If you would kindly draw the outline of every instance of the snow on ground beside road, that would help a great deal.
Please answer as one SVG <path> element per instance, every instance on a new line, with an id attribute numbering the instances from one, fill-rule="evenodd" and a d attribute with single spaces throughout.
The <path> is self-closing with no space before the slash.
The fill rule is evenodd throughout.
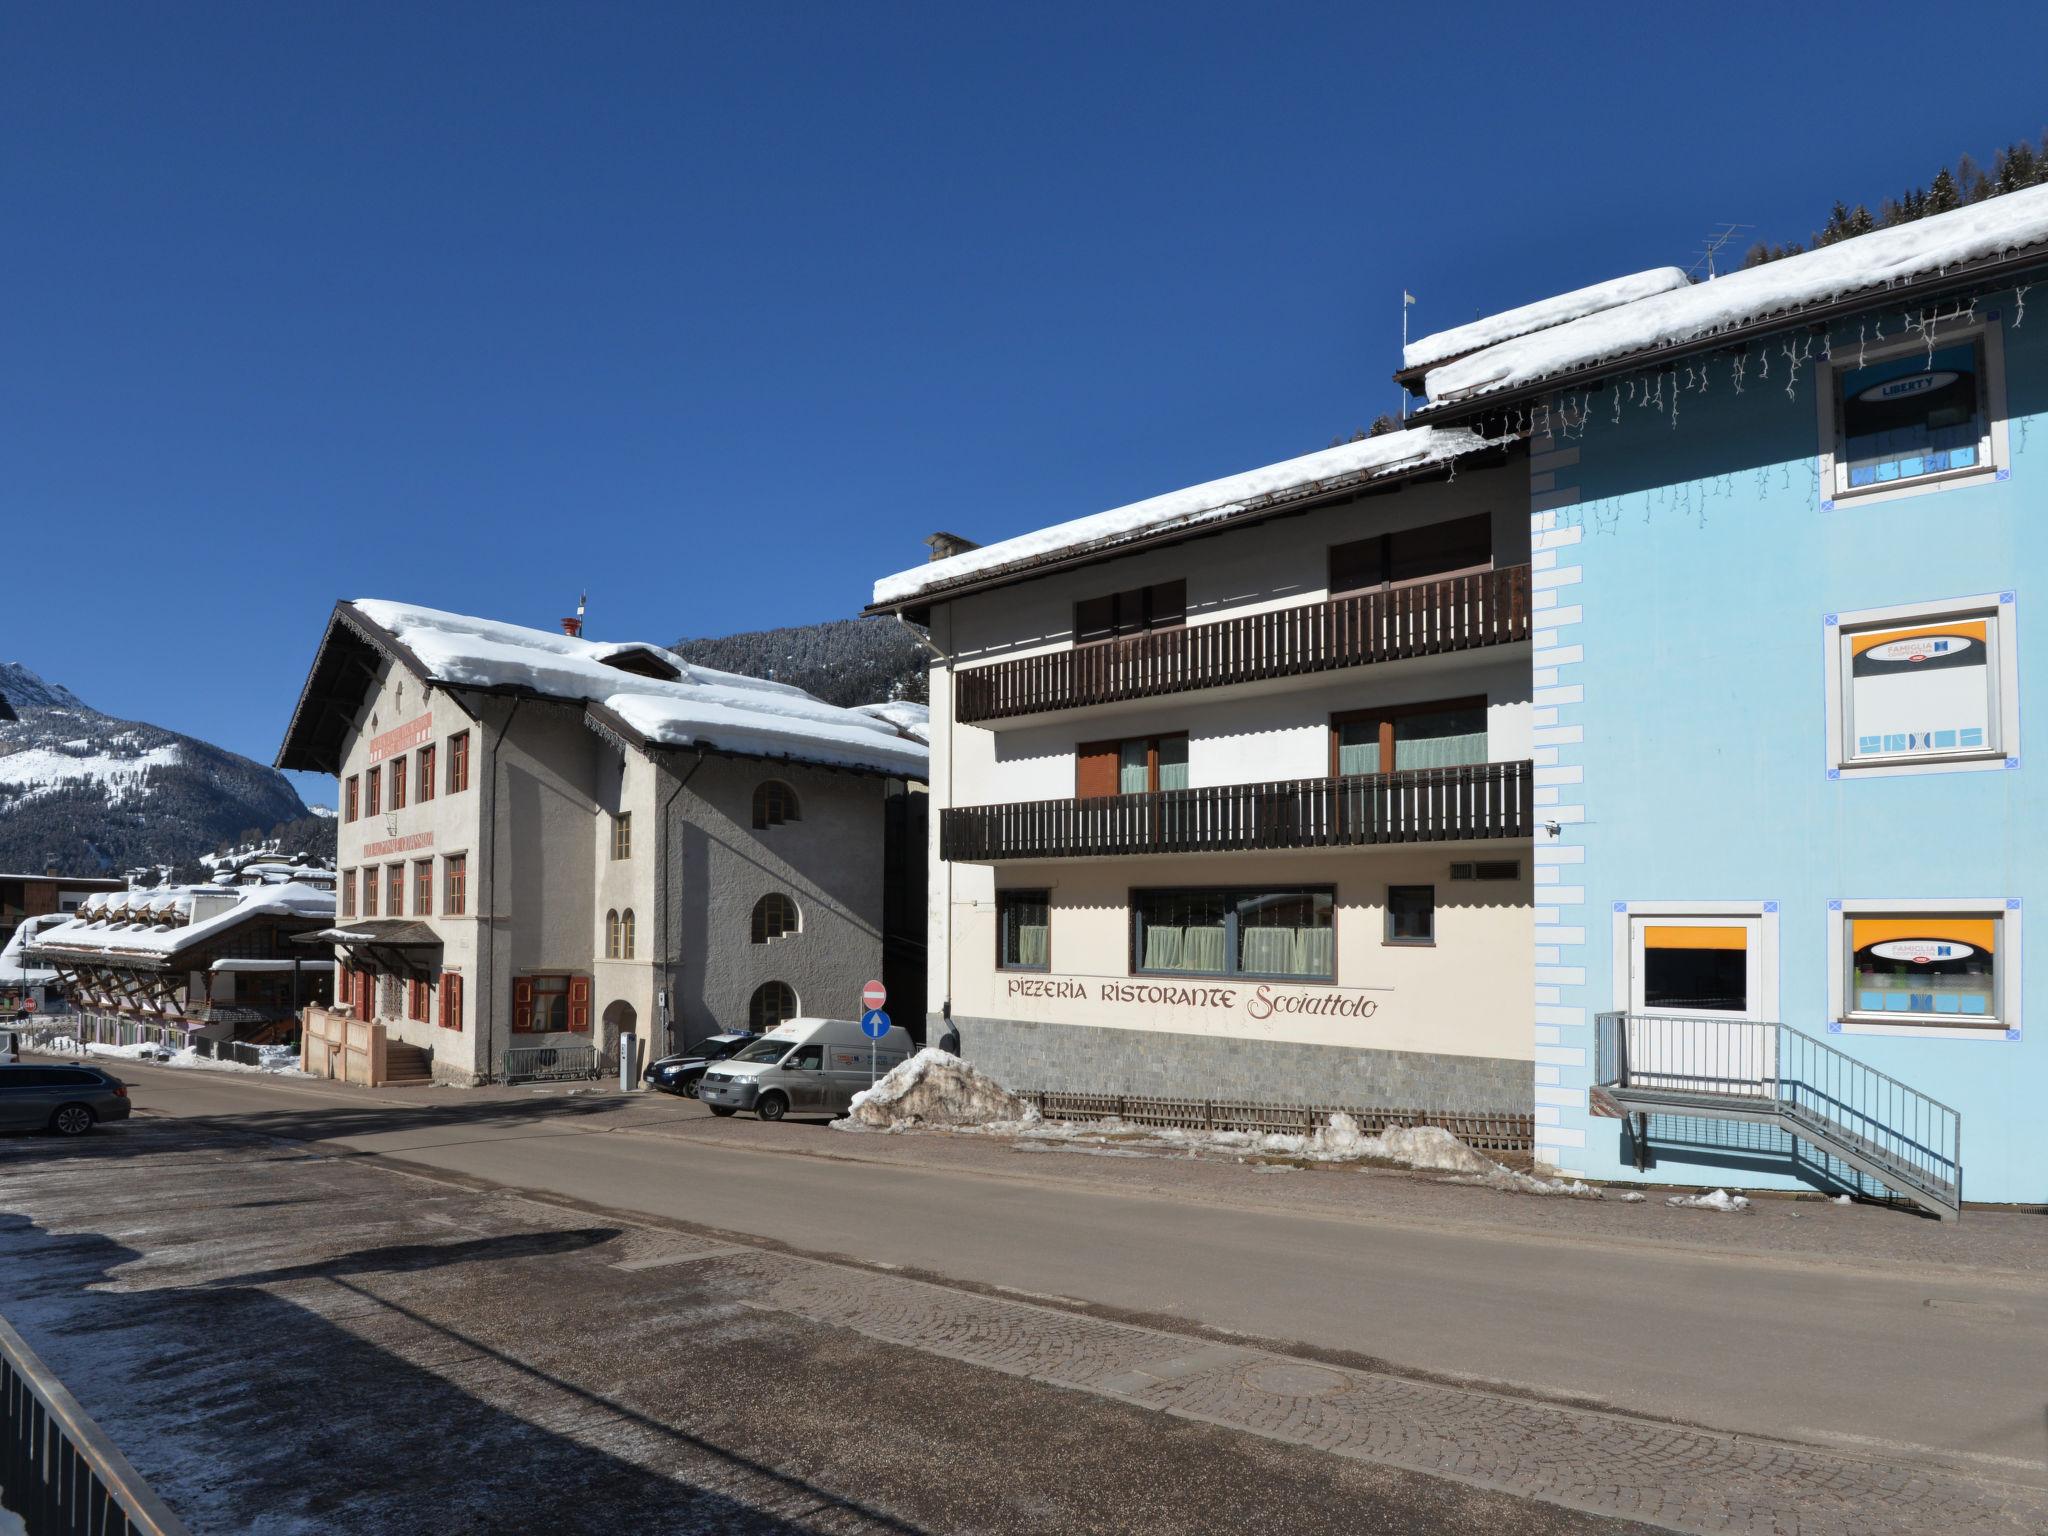
<path id="1" fill-rule="evenodd" d="M 148 1042 L 125 1045 L 113 1045 L 97 1042 L 81 1042 L 69 1037 L 55 1037 L 37 1048 L 44 1054 L 100 1057 L 145 1062 L 173 1067 L 275 1075 L 306 1075 L 299 1067 L 299 1050 L 290 1046 L 258 1046 L 262 1065 L 204 1057 L 191 1047 L 175 1049 Z"/>
<path id="2" fill-rule="evenodd" d="M 1750 1209 L 1751 1203 L 1746 1197 L 1736 1195 L 1732 1196 L 1724 1189 L 1717 1189 L 1707 1194 L 1688 1196 L 1672 1196 L 1667 1198 L 1666 1203 L 1670 1207 L 1704 1209 L 1727 1213 L 1743 1211 Z"/>
<path id="3" fill-rule="evenodd" d="M 1001 1124 L 1020 1125 L 1038 1121 L 1039 1110 L 957 1056 L 928 1046 L 890 1071 L 872 1087 L 853 1096 L 847 1117 L 834 1125 L 851 1130 L 899 1130 L 928 1125 L 971 1128 Z"/>

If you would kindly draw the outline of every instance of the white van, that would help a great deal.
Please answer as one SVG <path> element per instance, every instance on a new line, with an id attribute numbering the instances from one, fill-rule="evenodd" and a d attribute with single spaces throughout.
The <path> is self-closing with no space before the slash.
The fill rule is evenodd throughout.
<path id="1" fill-rule="evenodd" d="M 882 1039 L 870 1041 L 856 1021 L 802 1018 L 785 1021 L 739 1053 L 708 1068 L 698 1082 L 698 1098 L 720 1117 L 751 1108 L 762 1120 L 779 1120 L 787 1114 L 833 1116 L 845 1113 L 856 1093 L 915 1053 L 916 1048 L 906 1030 L 894 1024 Z"/>

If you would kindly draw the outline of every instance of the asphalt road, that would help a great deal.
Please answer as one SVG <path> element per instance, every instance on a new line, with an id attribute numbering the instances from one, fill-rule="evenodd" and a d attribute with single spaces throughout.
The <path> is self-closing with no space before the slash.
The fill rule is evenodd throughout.
<path id="1" fill-rule="evenodd" d="M 1152 1316 L 1211 1324 L 1279 1344 L 1551 1394 L 1716 1428 L 1944 1462 L 2013 1481 L 2048 1487 L 2048 1289 L 2028 1278 L 1959 1268 L 1932 1275 L 1923 1267 L 1667 1250 L 1579 1237 L 1398 1226 L 1286 1210 L 1218 1209 L 1175 1199 L 930 1167 L 878 1167 L 672 1136 L 590 1132 L 575 1119 L 447 1097 L 449 1108 L 365 1116 L 345 1091 L 238 1075 L 135 1068 L 137 1106 L 172 1115 L 207 1118 L 609 1207 L 747 1233 L 793 1246 Z M 703 1113 L 696 1106 L 655 1099 L 646 1112 L 656 1120 Z"/>

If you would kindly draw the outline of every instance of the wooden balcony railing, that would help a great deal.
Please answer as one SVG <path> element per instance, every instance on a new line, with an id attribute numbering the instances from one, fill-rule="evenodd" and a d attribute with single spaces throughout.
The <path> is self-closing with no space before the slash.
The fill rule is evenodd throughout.
<path id="1" fill-rule="evenodd" d="M 1189 625 L 961 670 L 954 679 L 955 719 L 969 723 L 1528 640 L 1531 632 L 1530 568 L 1524 565 L 1378 590 L 1290 608 Z"/>
<path id="2" fill-rule="evenodd" d="M 1385 773 L 946 809 L 941 818 L 941 857 L 964 862 L 1138 854 L 1353 846 L 1436 841 L 1523 838 L 1532 836 L 1532 763 L 1527 760 Z"/>

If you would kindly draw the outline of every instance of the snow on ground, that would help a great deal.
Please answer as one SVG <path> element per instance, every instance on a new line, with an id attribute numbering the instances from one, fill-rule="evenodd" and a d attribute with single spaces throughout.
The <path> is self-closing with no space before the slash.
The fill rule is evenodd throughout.
<path id="1" fill-rule="evenodd" d="M 1751 1203 L 1747 1197 L 1736 1195 L 1731 1196 L 1725 1189 L 1717 1189 L 1708 1194 L 1685 1196 L 1676 1195 L 1667 1198 L 1666 1203 L 1670 1207 L 1704 1209 L 1727 1213 L 1749 1210 Z"/>
<path id="2" fill-rule="evenodd" d="M 928 751 L 884 716 L 829 704 L 794 686 L 706 668 L 645 642 L 605 642 L 383 600 L 357 599 L 350 606 L 409 650 L 434 682 L 457 687 L 528 689 L 547 697 L 602 705 L 651 742 L 893 773 L 920 779 L 926 774 Z M 613 664 L 619 660 L 655 667 L 675 680 L 642 676 Z"/>
<path id="3" fill-rule="evenodd" d="M 174 765 L 180 758 L 176 745 L 163 745 L 126 755 L 43 745 L 31 746 L 0 757 L 0 784 L 20 790 L 22 800 L 57 793 L 70 784 L 91 782 L 104 787 L 110 805 L 148 794 L 151 770 Z"/>
<path id="4" fill-rule="evenodd" d="M 1133 1126 L 1115 1118 L 1083 1123 L 1044 1121 L 1036 1107 L 957 1056 L 928 1046 L 852 1099 L 848 1117 L 834 1123 L 835 1129 L 900 1133 L 933 1128 L 1014 1139 L 1020 1150 L 1057 1150 L 1106 1157 L 1211 1156 L 1333 1164 L 1378 1162 L 1449 1174 L 1452 1182 L 1473 1183 L 1510 1192 L 1599 1198 L 1597 1191 L 1582 1182 L 1542 1177 L 1503 1167 L 1437 1126 L 1396 1127 L 1368 1136 L 1353 1117 L 1339 1112 L 1309 1135 Z"/>
<path id="5" fill-rule="evenodd" d="M 1682 268 L 1666 267 L 1621 277 L 1530 303 L 1420 338 L 1404 347 L 1403 366 L 1408 369 L 1430 366 L 1482 348 L 1660 293 L 1688 286 L 1689 280 Z"/>
<path id="6" fill-rule="evenodd" d="M 42 1054 L 98 1057 L 146 1062 L 174 1067 L 276 1075 L 306 1075 L 299 1067 L 300 1051 L 294 1046 L 262 1046 L 257 1048 L 262 1061 L 261 1066 L 203 1056 L 190 1047 L 176 1049 L 148 1042 L 126 1045 L 85 1042 L 61 1036 L 48 1040 L 37 1048 Z"/>
<path id="7" fill-rule="evenodd" d="M 1489 446 L 1484 438 L 1463 429 L 1420 428 L 1386 433 L 1051 526 L 884 577 L 873 586 L 875 604 L 901 603 L 952 583 L 1053 556 L 1112 545 L 1130 538 L 1224 519 L 1267 498 L 1307 489 L 1322 481 L 1357 476 L 1373 478 L 1445 464 Z"/>
<path id="8" fill-rule="evenodd" d="M 1424 386 L 1432 404 L 1527 387 L 1566 371 L 1705 338 L 1814 304 L 1868 292 L 1875 295 L 1898 282 L 2048 242 L 2048 186 L 2037 186 L 1744 270 L 1593 313 L 1456 358 L 1428 372 Z"/>

